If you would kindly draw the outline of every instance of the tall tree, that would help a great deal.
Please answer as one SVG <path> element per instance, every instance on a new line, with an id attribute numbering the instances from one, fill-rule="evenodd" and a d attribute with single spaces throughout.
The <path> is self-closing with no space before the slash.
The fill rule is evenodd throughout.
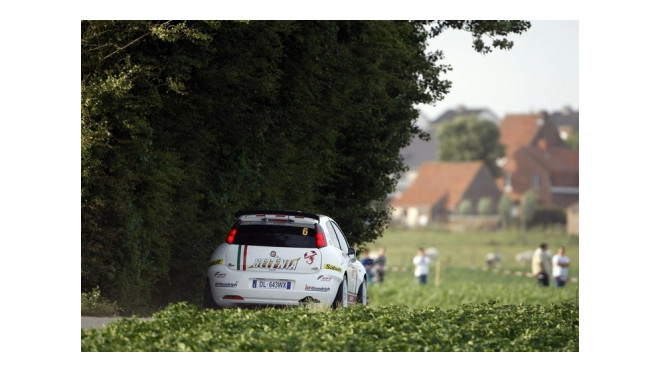
<path id="1" fill-rule="evenodd" d="M 496 160 L 504 155 L 504 147 L 499 141 L 499 131 L 495 123 L 486 120 L 482 120 L 473 115 L 460 116 L 450 122 L 443 125 L 438 135 L 439 157 L 439 161 L 464 161 L 481 160 L 488 167 L 492 174 L 496 177 L 500 175 L 500 169 L 496 164 Z"/>

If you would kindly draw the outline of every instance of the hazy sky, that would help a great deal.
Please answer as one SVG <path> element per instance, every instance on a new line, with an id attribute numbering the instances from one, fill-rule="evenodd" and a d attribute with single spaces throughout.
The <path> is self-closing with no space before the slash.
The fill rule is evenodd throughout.
<path id="1" fill-rule="evenodd" d="M 579 66 L 578 21 L 532 21 L 532 27 L 521 35 L 514 35 L 508 38 L 514 41 L 513 49 L 507 51 L 496 50 L 486 55 L 481 54 L 472 49 L 472 38 L 469 32 L 452 30 L 440 35 L 429 43 L 430 48 L 443 50 L 445 55 L 444 64 L 452 64 L 453 70 L 444 77 L 454 84 L 444 100 L 434 106 L 421 106 L 421 113 L 433 120 L 447 109 L 462 105 L 468 108 L 488 108 L 501 118 L 506 114 L 535 112 L 542 110 L 553 112 L 567 105 L 579 110 L 578 77 Z"/>

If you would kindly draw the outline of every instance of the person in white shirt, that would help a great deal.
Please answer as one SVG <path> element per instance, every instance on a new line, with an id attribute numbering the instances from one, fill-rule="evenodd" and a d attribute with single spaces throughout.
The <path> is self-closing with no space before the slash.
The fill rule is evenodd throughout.
<path id="1" fill-rule="evenodd" d="M 430 257 L 426 256 L 423 248 L 419 248 L 417 255 L 413 259 L 413 263 L 415 266 L 414 274 L 416 278 L 417 277 L 420 284 L 426 284 L 429 271 L 429 266 L 431 262 Z"/>
<path id="2" fill-rule="evenodd" d="M 555 282 L 556 287 L 563 287 L 568 279 L 568 267 L 570 264 L 570 260 L 565 254 L 565 249 L 563 246 L 558 248 L 558 253 L 552 259 L 552 263 L 553 267 L 552 269 L 553 275 Z"/>

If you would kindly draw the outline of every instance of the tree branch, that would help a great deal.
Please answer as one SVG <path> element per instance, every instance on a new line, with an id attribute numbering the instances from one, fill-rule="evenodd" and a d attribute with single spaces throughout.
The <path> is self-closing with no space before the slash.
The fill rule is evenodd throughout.
<path id="1" fill-rule="evenodd" d="M 104 60 L 118 53 L 147 36 L 152 32 L 150 31 L 140 36 L 122 47 L 119 48 L 113 52 L 103 58 L 102 60 Z M 173 21 L 171 20 L 170 20 L 166 22 L 157 26 L 157 27 L 164 26 Z"/>

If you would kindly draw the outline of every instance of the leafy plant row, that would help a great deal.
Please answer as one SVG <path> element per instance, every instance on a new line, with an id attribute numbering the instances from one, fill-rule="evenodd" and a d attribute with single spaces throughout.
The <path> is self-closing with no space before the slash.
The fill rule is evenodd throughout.
<path id="1" fill-rule="evenodd" d="M 214 351 L 243 352 L 252 351 L 333 352 L 356 351 L 364 352 L 381 351 L 447 352 L 456 351 L 579 351 L 579 310 L 575 303 L 569 302 L 546 305 L 501 305 L 496 302 L 464 305 L 448 310 L 432 307 L 417 309 L 401 306 L 378 307 L 374 308 L 359 306 L 337 311 L 323 310 L 313 307 L 282 309 L 269 308 L 257 310 L 232 309 L 219 311 L 203 310 L 183 301 L 154 314 L 153 320 L 122 319 L 100 329 L 82 330 L 81 351 Z"/>

